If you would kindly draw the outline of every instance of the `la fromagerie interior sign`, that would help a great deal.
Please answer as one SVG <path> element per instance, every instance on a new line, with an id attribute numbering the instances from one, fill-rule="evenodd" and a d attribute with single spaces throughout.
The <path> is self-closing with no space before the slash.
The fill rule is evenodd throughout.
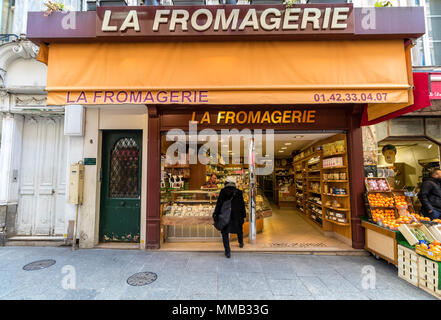
<path id="1" fill-rule="evenodd" d="M 296 35 L 331 34 L 349 34 L 354 33 L 353 14 L 353 4 L 315 4 L 313 5 L 296 5 L 292 7 L 287 7 L 283 5 L 230 5 L 208 6 L 150 6 L 128 7 L 97 7 L 97 35 L 101 37 L 120 35 L 132 37 L 161 36 L 195 36 L 208 35 L 217 36 L 252 35 L 282 35 L 292 34 Z"/>

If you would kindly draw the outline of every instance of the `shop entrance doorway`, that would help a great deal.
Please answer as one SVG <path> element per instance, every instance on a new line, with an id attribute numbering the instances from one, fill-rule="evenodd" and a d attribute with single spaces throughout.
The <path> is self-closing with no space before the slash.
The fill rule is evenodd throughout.
<path id="1" fill-rule="evenodd" d="M 220 136 L 218 132 L 212 134 L 218 137 L 212 145 L 220 154 L 210 155 L 208 163 L 202 163 L 199 158 L 197 163 L 188 163 L 191 152 L 189 134 L 178 140 L 169 141 L 164 133 L 161 138 L 161 250 L 186 250 L 209 251 L 223 250 L 219 232 L 213 228 L 211 217 L 219 192 L 223 187 L 227 177 L 234 177 L 237 187 L 243 191 L 247 212 L 247 218 L 244 226 L 245 248 L 241 250 L 236 242 L 232 240 L 232 250 L 248 251 L 355 252 L 351 245 L 349 178 L 348 152 L 346 134 L 342 131 L 315 132 L 285 131 L 275 131 L 271 139 L 256 140 L 256 146 L 261 151 L 255 151 L 253 159 L 258 153 L 271 154 L 270 161 L 272 169 L 257 176 L 256 216 L 257 242 L 248 244 L 250 195 L 249 188 L 249 166 L 245 158 L 248 150 L 245 143 L 241 141 L 239 150 L 234 148 L 233 137 Z M 181 149 L 180 163 L 169 162 L 170 149 L 174 153 Z M 207 154 L 203 142 L 197 144 L 197 152 L 200 156 Z M 232 161 L 236 155 L 239 162 Z"/>
<path id="2" fill-rule="evenodd" d="M 100 242 L 118 241 L 119 242 L 139 242 L 140 232 L 141 183 L 141 157 L 142 135 L 142 131 L 103 131 L 102 156 L 102 174 L 101 195 L 100 218 Z"/>

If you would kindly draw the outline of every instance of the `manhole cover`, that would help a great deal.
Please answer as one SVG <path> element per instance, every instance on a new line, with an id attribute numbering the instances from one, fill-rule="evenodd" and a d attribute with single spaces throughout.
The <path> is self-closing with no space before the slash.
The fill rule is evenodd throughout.
<path id="1" fill-rule="evenodd" d="M 157 274 L 156 274 L 152 272 L 140 272 L 131 276 L 127 279 L 127 283 L 132 286 L 142 286 L 153 283 L 157 278 Z"/>
<path id="2" fill-rule="evenodd" d="M 23 270 L 28 271 L 38 270 L 50 267 L 56 263 L 56 261 L 51 259 L 47 259 L 43 260 L 35 261 L 33 262 L 28 264 L 23 267 Z"/>

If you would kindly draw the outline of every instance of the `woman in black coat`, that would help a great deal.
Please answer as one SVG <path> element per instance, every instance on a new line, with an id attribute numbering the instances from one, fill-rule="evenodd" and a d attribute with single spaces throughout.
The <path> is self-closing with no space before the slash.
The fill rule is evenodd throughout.
<path id="1" fill-rule="evenodd" d="M 215 209 L 213 214 L 213 218 L 216 222 L 217 219 L 223 204 L 226 201 L 232 199 L 231 208 L 231 216 L 229 224 L 221 230 L 222 237 L 225 250 L 225 256 L 230 259 L 231 253 L 230 255 L 229 233 L 237 234 L 239 245 L 243 249 L 243 224 L 246 217 L 245 203 L 243 197 L 242 191 L 236 188 L 235 181 L 235 177 L 228 177 L 224 188 L 220 192 Z"/>

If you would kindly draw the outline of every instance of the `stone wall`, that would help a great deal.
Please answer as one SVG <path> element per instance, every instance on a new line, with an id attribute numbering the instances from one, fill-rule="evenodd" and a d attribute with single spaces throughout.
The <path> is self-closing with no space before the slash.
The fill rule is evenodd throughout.
<path id="1" fill-rule="evenodd" d="M 17 205 L 0 205 L 0 245 L 2 245 L 4 240 L 5 239 L 13 236 L 16 235 L 16 231 L 15 226 L 17 210 Z"/>

